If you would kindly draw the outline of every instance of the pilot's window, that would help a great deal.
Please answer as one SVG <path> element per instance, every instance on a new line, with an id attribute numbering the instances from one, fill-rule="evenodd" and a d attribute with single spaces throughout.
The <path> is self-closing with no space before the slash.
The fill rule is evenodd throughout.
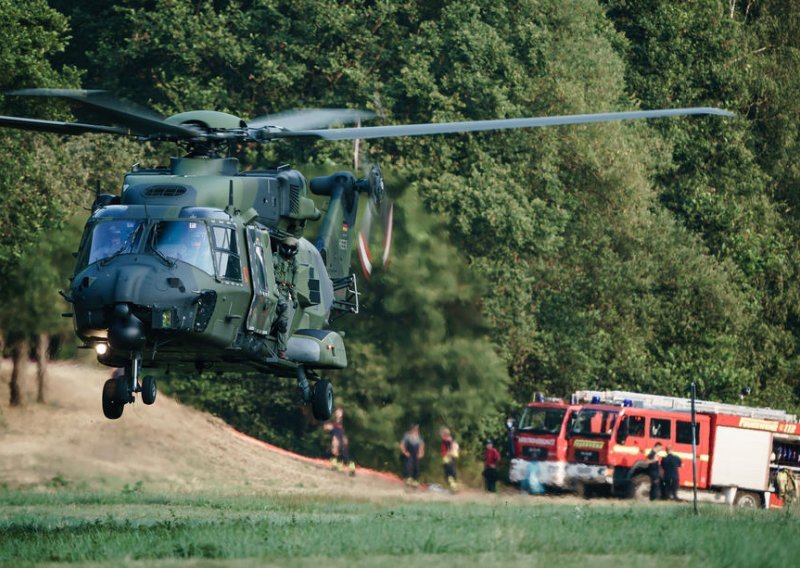
<path id="1" fill-rule="evenodd" d="M 650 435 L 652 438 L 663 439 L 671 439 L 671 421 L 668 419 L 659 419 L 653 418 L 651 420 Z"/>
<path id="2" fill-rule="evenodd" d="M 212 229 L 214 240 L 214 257 L 218 275 L 224 279 L 236 281 L 241 281 L 242 277 L 240 260 L 238 252 L 236 233 L 233 228 L 224 226 L 213 226 Z"/>
<path id="3" fill-rule="evenodd" d="M 154 227 L 151 245 L 154 250 L 168 258 L 184 262 L 213 275 L 214 271 L 209 238 L 207 228 L 204 223 L 195 221 L 160 221 Z"/>
<path id="4" fill-rule="evenodd" d="M 645 433 L 645 418 L 641 416 L 628 416 L 628 436 L 637 437 L 643 437 Z"/>
<path id="5" fill-rule="evenodd" d="M 687 421 L 676 421 L 676 443 L 685 444 L 692 444 L 692 433 L 691 422 Z M 699 444 L 700 424 L 696 424 L 695 441 Z"/>
<path id="6" fill-rule="evenodd" d="M 97 223 L 92 232 L 88 264 L 120 254 L 134 252 L 141 232 L 141 222 L 137 220 L 112 220 Z"/>
<path id="7" fill-rule="evenodd" d="M 257 242 L 255 245 L 255 254 L 257 258 L 258 262 L 255 263 L 258 277 L 258 287 L 260 290 L 267 291 L 267 280 L 265 270 L 265 266 L 264 253 L 261 244 Z"/>

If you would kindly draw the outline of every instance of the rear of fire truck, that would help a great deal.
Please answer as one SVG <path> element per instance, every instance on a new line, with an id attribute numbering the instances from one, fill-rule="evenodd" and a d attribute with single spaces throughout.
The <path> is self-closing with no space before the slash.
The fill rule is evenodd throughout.
<path id="1" fill-rule="evenodd" d="M 797 423 L 756 417 L 719 414 L 711 417 L 713 431 L 710 476 L 710 486 L 724 496 L 725 502 L 751 507 L 781 508 L 787 504 L 797 500 L 797 482 L 800 475 L 800 437 Z"/>
<path id="2" fill-rule="evenodd" d="M 693 487 L 692 446 L 692 427 L 688 399 L 623 392 L 606 392 L 603 400 L 611 404 L 586 404 L 577 415 L 569 435 L 567 484 L 577 490 L 603 487 L 625 496 L 647 499 L 651 482 L 647 472 L 650 462 L 648 458 L 656 443 L 662 444 L 661 459 L 667 447 L 682 460 L 679 470 L 679 498 L 691 500 Z M 697 411 L 695 433 L 698 498 L 703 501 L 725 503 L 746 507 L 779 507 L 797 497 L 797 479 L 800 474 L 800 432 L 795 417 L 782 411 L 696 400 Z M 600 395 L 594 395 L 593 400 L 600 400 Z"/>

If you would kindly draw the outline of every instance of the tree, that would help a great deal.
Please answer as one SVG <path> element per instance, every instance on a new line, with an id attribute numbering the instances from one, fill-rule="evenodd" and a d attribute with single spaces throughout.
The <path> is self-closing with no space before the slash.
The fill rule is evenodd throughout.
<path id="1" fill-rule="evenodd" d="M 44 400 L 47 336 L 63 327 L 56 292 L 68 276 L 76 239 L 65 238 L 64 221 L 72 209 L 87 202 L 89 179 L 96 179 L 108 184 L 108 172 L 92 172 L 91 167 L 102 167 L 123 155 L 129 164 L 129 145 L 123 142 L 113 142 L 99 146 L 99 137 L 86 137 L 65 142 L 53 135 L 4 130 L 0 145 L 0 304 L 0 326 L 15 361 L 12 376 L 12 403 L 22 402 L 17 382 L 21 374 L 19 366 L 27 356 L 27 343 L 34 337 L 38 346 L 38 400 Z M 0 0 L 0 39 L 4 47 L 0 56 L 0 92 L 26 87 L 78 87 L 79 72 L 73 67 L 67 65 L 56 71 L 48 61 L 66 45 L 68 28 L 66 18 L 48 6 L 44 0 L 36 0 L 23 4 Z M 64 119 L 70 118 L 66 108 L 52 103 L 5 97 L 0 106 L 2 114 Z"/>
<path id="2" fill-rule="evenodd" d="M 760 47 L 778 45 L 781 53 L 794 54 L 794 10 L 771 2 L 739 4 L 706 0 L 686 6 L 668 2 L 518 0 L 490 5 L 475 1 L 324 3 L 277 0 L 172 2 L 133 1 L 102 8 L 108 20 L 92 21 L 92 10 L 65 0 L 57 5 L 89 30 L 63 57 L 64 63 L 87 65 L 93 87 L 106 87 L 169 114 L 195 107 L 228 110 L 246 118 L 295 107 L 350 106 L 370 108 L 388 123 L 474 119 L 700 105 L 738 109 L 747 119 L 696 118 L 371 142 L 367 152 L 410 184 L 401 204 L 397 263 L 368 286 L 381 303 L 368 306 L 362 318 L 347 324 L 352 367 L 340 380 L 354 439 L 379 459 L 390 460 L 396 440 L 409 421 L 448 422 L 476 436 L 507 401 L 506 387 L 519 404 L 536 389 L 564 395 L 577 388 L 606 386 L 682 394 L 689 380 L 700 383 L 702 395 L 731 400 L 743 385 L 755 386 L 759 401 L 778 404 L 797 382 L 798 262 L 791 205 L 793 122 L 763 99 L 791 102 L 797 74 L 779 72 L 780 56 Z M 202 400 L 272 439 L 289 440 L 307 427 L 302 422 L 274 420 L 294 403 L 280 390 L 278 410 L 259 401 L 262 389 L 282 386 L 233 377 L 203 388 Z M 288 161 L 323 166 L 347 163 L 348 144 L 296 143 L 239 151 L 247 166 Z M 478 412 L 473 392 L 489 397 Z M 427 380 L 419 390 L 409 379 L 423 375 Z M 759 79 L 763 70 L 780 80 Z"/>

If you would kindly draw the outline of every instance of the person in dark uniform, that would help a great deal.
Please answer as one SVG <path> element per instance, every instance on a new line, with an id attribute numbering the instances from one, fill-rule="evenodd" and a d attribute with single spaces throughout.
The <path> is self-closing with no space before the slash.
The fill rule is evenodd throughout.
<path id="1" fill-rule="evenodd" d="M 420 470 L 420 460 L 424 457 L 425 449 L 425 444 L 420 434 L 419 425 L 414 424 L 404 435 L 400 443 L 400 449 L 405 459 L 404 464 L 405 483 L 411 487 L 417 487 L 419 484 Z"/>
<path id="2" fill-rule="evenodd" d="M 484 469 L 483 474 L 485 481 L 486 490 L 489 492 L 496 493 L 497 471 L 497 466 L 501 458 L 499 451 L 494 446 L 493 441 L 490 439 L 486 441 L 484 456 Z"/>
<path id="3" fill-rule="evenodd" d="M 294 290 L 296 273 L 295 257 L 298 250 L 298 240 L 293 237 L 285 237 L 278 246 L 278 254 L 275 258 L 275 277 L 278 289 L 279 300 L 277 310 L 279 316 L 276 324 L 277 336 L 277 357 L 286 360 L 286 353 L 291 324 L 297 304 L 295 298 Z"/>
<path id="4" fill-rule="evenodd" d="M 677 455 L 673 454 L 670 446 L 666 446 L 666 455 L 661 461 L 661 468 L 663 469 L 664 499 L 678 500 L 677 493 L 679 482 L 679 469 L 681 466 L 681 460 Z"/>
<path id="5" fill-rule="evenodd" d="M 648 474 L 651 480 L 650 499 L 651 501 L 658 500 L 661 494 L 661 470 L 659 453 L 662 451 L 662 444 L 657 442 L 647 456 L 648 464 Z"/>
<path id="6" fill-rule="evenodd" d="M 515 423 L 513 418 L 508 417 L 506 422 L 507 434 L 507 452 L 509 461 L 515 458 L 515 447 L 514 440 L 516 432 Z"/>

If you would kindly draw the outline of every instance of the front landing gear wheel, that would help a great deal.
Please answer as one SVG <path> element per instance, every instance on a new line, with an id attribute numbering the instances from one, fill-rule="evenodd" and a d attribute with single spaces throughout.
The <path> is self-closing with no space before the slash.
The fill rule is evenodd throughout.
<path id="1" fill-rule="evenodd" d="M 115 399 L 120 406 L 134 401 L 133 397 L 129 376 L 125 374 L 121 374 L 113 378 L 115 382 Z"/>
<path id="2" fill-rule="evenodd" d="M 331 383 L 326 380 L 320 380 L 314 385 L 312 397 L 312 412 L 315 419 L 320 420 L 328 420 L 331 416 L 333 412 L 333 389 Z"/>
<path id="3" fill-rule="evenodd" d="M 103 412 L 106 418 L 114 420 L 120 418 L 123 413 L 124 407 L 124 403 L 118 397 L 117 382 L 115 378 L 110 378 L 105 382 L 102 393 L 102 402 Z"/>
<path id="4" fill-rule="evenodd" d="M 146 405 L 151 405 L 156 401 L 157 390 L 156 379 L 152 376 L 145 376 L 142 383 L 141 394 L 142 402 Z"/>

